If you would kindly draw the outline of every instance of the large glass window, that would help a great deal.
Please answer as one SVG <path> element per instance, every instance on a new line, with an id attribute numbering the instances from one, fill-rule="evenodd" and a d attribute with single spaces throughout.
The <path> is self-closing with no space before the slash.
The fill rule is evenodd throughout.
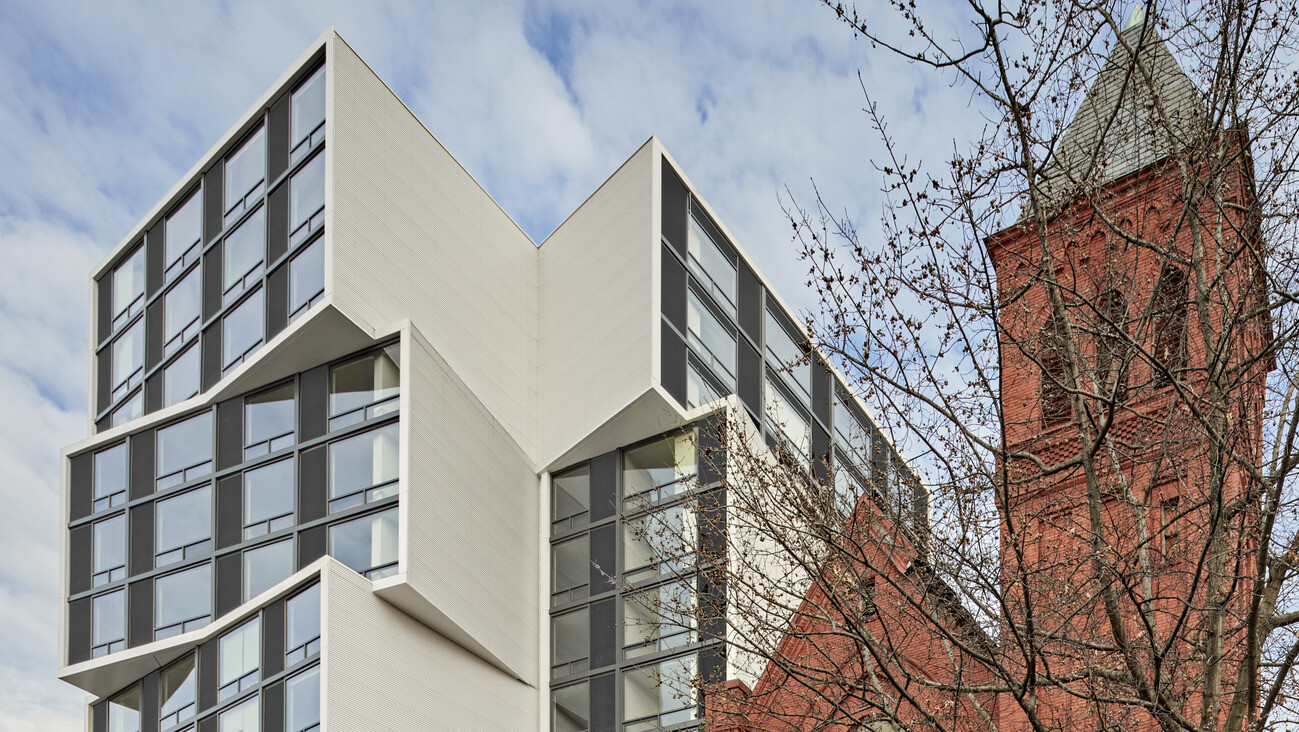
<path id="1" fill-rule="evenodd" d="M 161 686 L 160 729 L 169 729 L 194 716 L 196 712 L 196 682 L 197 678 L 195 658 L 195 654 L 190 654 L 162 671 L 160 682 Z"/>
<path id="2" fill-rule="evenodd" d="M 687 366 L 687 408 L 691 409 L 714 402 L 722 397 L 722 393 L 698 370 L 692 360 Z"/>
<path id="3" fill-rule="evenodd" d="M 584 682 L 554 690 L 552 694 L 551 732 L 588 732 L 590 728 L 590 701 L 589 682 Z"/>
<path id="4" fill-rule="evenodd" d="M 93 524 L 93 539 L 92 586 L 96 587 L 123 579 L 126 575 L 126 516 L 122 514 Z"/>
<path id="5" fill-rule="evenodd" d="M 94 597 L 92 603 L 92 658 L 96 658 L 125 649 L 125 588 Z"/>
<path id="6" fill-rule="evenodd" d="M 295 502 L 295 460 L 291 457 L 245 472 L 243 478 L 244 502 L 244 514 L 243 539 L 251 539 L 293 526 Z"/>
<path id="7" fill-rule="evenodd" d="M 589 463 L 553 476 L 551 481 L 552 529 L 553 533 L 561 533 L 587 524 L 589 513 L 590 487 L 590 474 Z"/>
<path id="8" fill-rule="evenodd" d="M 265 330 L 264 321 L 265 314 L 264 289 L 259 289 L 251 294 L 232 310 L 227 313 L 223 320 L 222 347 L 223 352 L 222 367 L 224 373 L 236 366 L 263 344 Z"/>
<path id="9" fill-rule="evenodd" d="M 399 423 L 390 423 L 384 427 L 340 440 L 329 445 L 329 509 L 331 513 L 387 498 L 398 493 L 398 453 Z"/>
<path id="10" fill-rule="evenodd" d="M 205 625 L 211 620 L 212 606 L 211 592 L 212 584 L 211 564 L 205 563 L 195 567 L 158 578 L 155 582 L 155 639 L 159 640 L 193 630 Z"/>
<path id="11" fill-rule="evenodd" d="M 716 301 L 734 317 L 736 310 L 736 269 L 730 258 L 725 255 L 719 246 L 692 215 L 690 219 L 687 237 L 688 265 L 690 270 L 706 288 Z"/>
<path id="12" fill-rule="evenodd" d="M 168 291 L 165 297 L 164 340 L 163 353 L 165 358 L 176 352 L 179 348 L 197 335 L 201 324 L 201 315 L 200 268 L 195 268 Z"/>
<path id="13" fill-rule="evenodd" d="M 789 451 L 804 463 L 809 462 L 811 447 L 811 428 L 807 420 L 788 403 L 769 375 L 765 381 L 765 403 L 768 420 L 782 437 Z"/>
<path id="14" fill-rule="evenodd" d="M 140 320 L 116 338 L 111 347 L 111 372 L 113 388 L 111 394 L 111 402 L 117 402 L 129 392 L 139 386 L 143 379 L 144 349 L 144 321 Z"/>
<path id="15" fill-rule="evenodd" d="M 197 191 L 167 217 L 165 224 L 165 280 L 169 281 L 181 273 L 199 257 L 202 232 L 201 204 L 202 200 L 201 191 Z"/>
<path id="16" fill-rule="evenodd" d="M 690 291 L 688 297 L 687 323 L 688 327 L 688 342 L 696 354 L 715 375 L 733 389 L 735 385 L 737 343 L 735 337 L 700 299 L 694 292 Z"/>
<path id="17" fill-rule="evenodd" d="M 164 368 L 163 377 L 164 407 L 178 403 L 198 394 L 201 388 L 200 379 L 201 373 L 200 350 L 197 344 L 188 349 Z"/>
<path id="18" fill-rule="evenodd" d="M 250 459 L 291 446 L 294 442 L 296 416 L 295 403 L 295 388 L 292 381 L 245 398 L 245 413 L 244 458 Z"/>
<path id="19" fill-rule="evenodd" d="M 625 581 L 632 583 L 694 571 L 694 553 L 698 543 L 698 523 L 696 513 L 689 506 L 677 505 L 625 522 L 623 530 L 623 556 Z"/>
<path id="20" fill-rule="evenodd" d="M 261 638 L 260 619 L 256 617 L 238 628 L 223 635 L 219 640 L 219 686 L 218 697 L 222 701 L 257 684 L 260 679 L 260 666 Z"/>
<path id="21" fill-rule="evenodd" d="M 682 648 L 697 642 L 696 625 L 697 602 L 694 584 L 696 580 L 692 578 L 662 585 L 627 596 L 624 603 L 623 643 L 625 656 L 629 659 Z"/>
<path id="22" fill-rule="evenodd" d="M 294 546 L 292 538 L 245 551 L 243 555 L 243 601 L 249 600 L 292 574 L 294 570 Z"/>
<path id="23" fill-rule="evenodd" d="M 236 706 L 222 712 L 219 717 L 219 732 L 260 732 L 261 724 L 260 697 L 256 696 L 252 697 Z"/>
<path id="24" fill-rule="evenodd" d="M 624 732 L 647 732 L 696 720 L 698 711 L 697 690 L 694 683 L 697 658 L 691 655 L 628 671 L 624 675 Z"/>
<path id="25" fill-rule="evenodd" d="M 124 402 L 112 412 L 110 420 L 112 427 L 116 427 L 138 418 L 143 415 L 143 395 L 142 391 L 136 391 L 135 394 Z"/>
<path id="26" fill-rule="evenodd" d="M 122 443 L 97 453 L 93 456 L 94 486 L 92 511 L 97 512 L 123 504 L 126 500 L 127 480 L 127 443 Z"/>
<path id="27" fill-rule="evenodd" d="M 398 344 L 394 344 L 347 362 L 336 365 L 330 369 L 330 429 L 334 430 L 369 419 L 376 418 L 397 411 L 400 379 L 400 352 Z"/>
<path id="28" fill-rule="evenodd" d="M 290 245 L 295 245 L 305 239 L 323 226 L 324 216 L 324 164 L 325 159 L 324 155 L 317 155 L 294 174 L 290 183 Z"/>
<path id="29" fill-rule="evenodd" d="M 589 667 L 590 645 L 590 615 L 588 607 L 576 611 L 553 617 L 551 623 L 552 677 L 557 678 L 587 671 Z"/>
<path id="30" fill-rule="evenodd" d="M 398 520 L 397 509 L 394 507 L 386 510 L 332 526 L 329 530 L 329 554 L 351 568 L 372 580 L 383 578 L 397 573 L 397 560 Z"/>
<path id="31" fill-rule="evenodd" d="M 136 684 L 108 701 L 107 726 L 108 732 L 141 732 L 141 685 Z"/>
<path id="32" fill-rule="evenodd" d="M 803 351 L 776 317 L 769 309 L 766 313 L 765 335 L 766 349 L 773 360 L 783 379 L 805 404 L 810 402 L 811 384 L 811 365 Z"/>
<path id="33" fill-rule="evenodd" d="M 318 301 L 324 290 L 324 247 L 323 240 L 317 240 L 294 257 L 289 266 L 289 317 L 290 323 L 308 310 L 311 305 Z"/>
<path id="34" fill-rule="evenodd" d="M 286 732 L 313 732 L 319 728 L 320 720 L 320 691 L 319 666 L 315 666 L 310 669 L 289 679 L 286 685 L 286 717 L 287 723 Z"/>
<path id="35" fill-rule="evenodd" d="M 870 465 L 870 433 L 848 404 L 849 398 L 836 387 L 833 416 L 836 445 L 848 455 L 850 460 L 861 470 Z"/>
<path id="36" fill-rule="evenodd" d="M 697 471 L 696 449 L 693 432 L 681 432 L 625 451 L 623 472 L 624 498 L 640 496 L 651 501 L 669 497 L 685 490 L 690 478 L 694 477 Z"/>
<path id="37" fill-rule="evenodd" d="M 263 275 L 266 252 L 266 234 L 265 207 L 258 209 L 225 238 L 222 251 L 223 261 L 223 303 L 228 304 L 234 301 L 240 294 L 260 281 Z"/>
<path id="38" fill-rule="evenodd" d="M 213 412 L 208 410 L 157 431 L 157 450 L 156 465 L 157 489 L 161 490 L 209 474 L 212 469 L 213 441 Z"/>
<path id="39" fill-rule="evenodd" d="M 224 196 L 225 202 L 225 223 L 230 223 L 258 201 L 264 191 L 266 172 L 266 136 L 264 127 L 259 129 L 244 142 L 237 151 L 228 157 L 225 162 Z"/>
<path id="40" fill-rule="evenodd" d="M 316 583 L 289 599 L 286 604 L 286 666 L 300 662 L 320 651 L 320 584 Z"/>
<path id="41" fill-rule="evenodd" d="M 323 66 L 306 81 L 301 84 L 292 94 L 291 130 L 292 134 L 291 160 L 295 163 L 324 140 L 325 104 L 325 71 Z"/>
<path id="42" fill-rule="evenodd" d="M 160 567 L 206 554 L 211 551 L 212 527 L 212 489 L 209 485 L 156 502 L 156 518 L 155 539 L 156 565 Z"/>
<path id="43" fill-rule="evenodd" d="M 143 310 L 144 300 L 144 247 L 138 247 L 114 269 L 111 280 L 113 309 L 111 330 L 115 332 Z"/>
<path id="44" fill-rule="evenodd" d="M 552 584 L 552 606 L 586 598 L 589 594 L 590 561 L 589 556 L 589 536 L 583 536 L 557 544 L 552 546 L 551 568 Z"/>

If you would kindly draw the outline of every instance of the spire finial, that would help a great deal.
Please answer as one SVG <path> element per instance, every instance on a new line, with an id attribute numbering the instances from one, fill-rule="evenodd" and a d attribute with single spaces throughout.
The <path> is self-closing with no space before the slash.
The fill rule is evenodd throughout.
<path id="1" fill-rule="evenodd" d="M 1122 27 L 1121 32 L 1125 32 L 1130 29 L 1139 26 L 1144 23 L 1146 16 L 1144 6 L 1140 1 L 1134 4 Z"/>

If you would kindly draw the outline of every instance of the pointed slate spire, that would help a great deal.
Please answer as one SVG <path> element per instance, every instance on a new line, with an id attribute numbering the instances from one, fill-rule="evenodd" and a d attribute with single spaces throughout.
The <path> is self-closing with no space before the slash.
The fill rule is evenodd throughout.
<path id="1" fill-rule="evenodd" d="M 1061 137 L 1054 155 L 1045 168 L 1045 185 L 1051 198 L 1061 204 L 1082 191 L 1103 185 L 1160 160 L 1191 143 L 1205 109 L 1198 90 L 1177 63 L 1138 2 L 1126 19 L 1118 40 L 1079 109 Z M 1135 50 L 1138 64 L 1132 64 L 1133 53 L 1129 49 Z"/>

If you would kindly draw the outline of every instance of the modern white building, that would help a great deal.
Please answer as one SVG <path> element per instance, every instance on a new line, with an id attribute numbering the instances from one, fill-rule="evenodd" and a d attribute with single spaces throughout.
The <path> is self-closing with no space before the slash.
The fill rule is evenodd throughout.
<path id="1" fill-rule="evenodd" d="M 722 619 L 676 626 L 644 615 L 653 598 L 719 596 L 673 548 L 636 530 L 652 515 L 690 526 L 680 493 L 719 486 L 725 462 L 696 459 L 708 434 L 692 425 L 728 410 L 812 465 L 833 454 L 843 475 L 883 484 L 901 463 L 842 381 L 807 344 L 805 332 L 657 139 L 650 138 L 540 246 L 529 238 L 332 29 L 324 34 L 112 251 L 91 275 L 91 437 L 63 450 L 64 582 L 59 676 L 91 694 L 86 725 L 95 732 L 301 732 L 305 730 L 644 730 L 695 726 L 698 698 L 669 690 L 661 681 L 743 674 L 721 651 Z"/>

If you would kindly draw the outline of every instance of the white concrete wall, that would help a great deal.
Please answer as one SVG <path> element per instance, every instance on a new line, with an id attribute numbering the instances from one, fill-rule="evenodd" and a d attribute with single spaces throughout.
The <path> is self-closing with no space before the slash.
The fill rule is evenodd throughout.
<path id="1" fill-rule="evenodd" d="M 335 306 L 363 327 L 379 329 L 400 318 L 410 318 L 529 455 L 536 446 L 537 302 L 537 251 L 535 245 L 338 35 L 329 38 L 328 160 L 326 230 L 330 243 L 325 266 Z"/>
<path id="2" fill-rule="evenodd" d="M 657 372 L 658 300 L 656 192 L 655 178 L 660 165 L 653 139 L 645 144 L 540 246 L 540 318 L 541 416 L 544 426 L 539 464 L 547 465 L 649 390 Z"/>
<path id="3" fill-rule="evenodd" d="M 322 621 L 322 728 L 331 732 L 427 731 L 539 731 L 537 689 L 513 678 L 430 629 L 371 593 L 369 582 L 334 563 L 324 575 L 325 606 Z"/>

